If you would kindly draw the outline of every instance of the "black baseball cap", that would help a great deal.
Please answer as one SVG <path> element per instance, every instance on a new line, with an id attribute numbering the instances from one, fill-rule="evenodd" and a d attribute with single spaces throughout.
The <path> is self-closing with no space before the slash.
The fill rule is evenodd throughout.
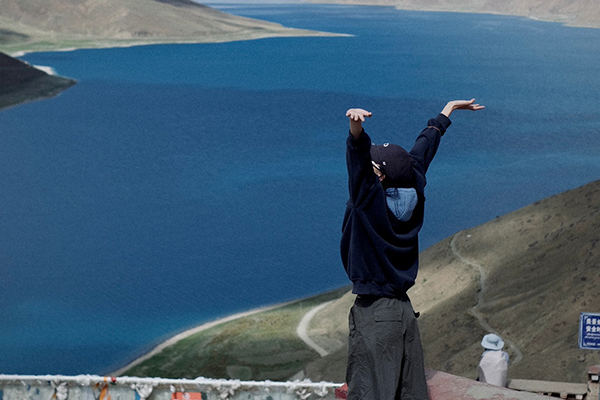
<path id="1" fill-rule="evenodd" d="M 411 184 L 413 176 L 413 165 L 411 155 L 402 147 L 394 144 L 386 143 L 382 145 L 377 145 L 373 144 L 370 149 L 371 159 L 380 166 L 380 169 L 385 175 L 386 186 L 393 187 L 397 186 L 400 187 Z"/>

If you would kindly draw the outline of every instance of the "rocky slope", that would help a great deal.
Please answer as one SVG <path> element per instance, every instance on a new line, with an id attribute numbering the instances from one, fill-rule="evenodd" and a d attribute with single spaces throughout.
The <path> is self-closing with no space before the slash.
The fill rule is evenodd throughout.
<path id="1" fill-rule="evenodd" d="M 51 75 L 17 59 L 11 57 L 0 52 L 0 109 L 26 102 L 50 97 L 54 96 L 66 89 L 75 84 L 74 80 Z"/>

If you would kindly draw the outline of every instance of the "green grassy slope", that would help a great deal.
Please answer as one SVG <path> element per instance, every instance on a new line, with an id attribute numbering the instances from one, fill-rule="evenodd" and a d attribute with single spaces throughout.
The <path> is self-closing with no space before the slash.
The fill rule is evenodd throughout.
<path id="1" fill-rule="evenodd" d="M 474 379 L 482 349 L 479 343 L 486 331 L 471 313 L 476 304 L 483 321 L 514 345 L 524 356 L 516 363 L 518 355 L 514 348 L 507 348 L 512 360 L 508 373 L 511 378 L 585 382 L 588 365 L 600 364 L 599 352 L 578 349 L 578 321 L 580 312 L 600 312 L 600 245 L 600 180 L 538 202 L 477 227 L 463 231 L 429 248 L 421 254 L 421 268 L 417 283 L 409 293 L 415 309 L 423 313 L 419 320 L 427 367 Z M 199 375 L 218 378 L 265 379 L 287 379 L 300 370 L 313 381 L 344 382 L 347 343 L 347 314 L 354 298 L 345 288 L 335 292 L 215 327 L 185 340 L 126 373 L 130 375 L 175 377 L 195 377 Z M 302 316 L 314 306 L 332 299 L 337 299 L 316 315 L 309 326 L 308 335 L 319 345 L 331 353 L 322 358 L 296 337 L 295 329 Z M 481 271 L 485 273 L 485 281 L 480 281 Z"/>
<path id="2" fill-rule="evenodd" d="M 296 334 L 296 329 L 304 314 L 317 305 L 336 298 L 347 292 L 348 288 L 344 288 L 296 302 L 276 309 L 245 317 L 219 325 L 186 338 L 169 347 L 150 359 L 126 371 L 121 375 L 136 376 L 158 376 L 168 378 L 194 378 L 201 376 L 212 378 L 229 378 L 247 380 L 286 380 L 303 369 L 305 364 L 320 357 L 317 353 L 306 346 Z"/>

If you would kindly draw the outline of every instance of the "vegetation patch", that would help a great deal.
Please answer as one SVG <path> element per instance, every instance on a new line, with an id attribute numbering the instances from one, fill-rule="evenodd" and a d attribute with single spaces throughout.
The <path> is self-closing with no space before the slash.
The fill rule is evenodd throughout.
<path id="1" fill-rule="evenodd" d="M 160 376 L 166 378 L 187 378 L 191 379 L 201 376 L 209 378 L 227 378 L 249 380 L 286 380 L 302 370 L 307 363 L 321 357 L 298 337 L 296 330 L 303 316 L 314 307 L 327 301 L 339 298 L 348 291 L 347 287 L 296 302 L 274 309 L 221 324 L 183 339 L 154 356 L 126 371 L 123 375 L 136 376 Z"/>

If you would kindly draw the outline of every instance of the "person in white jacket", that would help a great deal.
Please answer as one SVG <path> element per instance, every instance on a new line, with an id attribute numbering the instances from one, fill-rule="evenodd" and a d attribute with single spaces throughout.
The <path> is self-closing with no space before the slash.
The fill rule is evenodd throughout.
<path id="1" fill-rule="evenodd" d="M 484 349 L 478 368 L 478 381 L 504 387 L 507 387 L 507 372 L 509 359 L 509 355 L 502 350 L 504 346 L 504 341 L 496 334 L 490 333 L 483 337 L 481 344 Z"/>

